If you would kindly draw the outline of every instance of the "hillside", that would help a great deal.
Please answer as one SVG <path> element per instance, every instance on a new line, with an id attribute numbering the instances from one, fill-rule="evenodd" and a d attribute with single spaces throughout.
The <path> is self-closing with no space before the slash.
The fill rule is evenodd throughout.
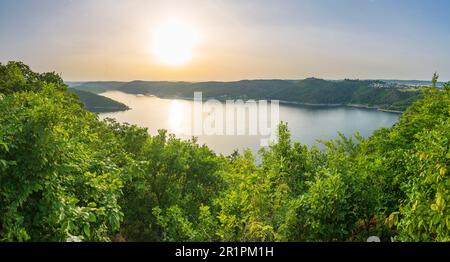
<path id="1" fill-rule="evenodd" d="M 125 82 L 107 81 L 96 81 L 92 82 L 69 82 L 65 83 L 68 84 L 72 89 L 72 87 L 78 89 L 78 90 L 87 91 L 94 93 L 100 93 L 113 90 L 114 90 L 126 83 Z"/>
<path id="2" fill-rule="evenodd" d="M 231 82 L 200 82 L 196 83 L 186 82 L 148 81 L 116 82 L 88 82 L 72 87 L 79 90 L 98 93 L 115 90 L 133 94 L 149 94 L 164 98 L 192 98 L 195 91 L 202 92 L 204 98 L 213 98 L 221 100 L 230 99 L 275 99 L 291 103 L 330 105 L 348 105 L 374 107 L 385 110 L 393 110 L 402 111 L 420 97 L 420 92 L 416 90 L 405 90 L 393 88 L 373 88 L 372 84 L 382 82 L 375 80 L 350 80 L 334 81 L 312 78 L 301 80 L 246 80 Z"/>
<path id="3" fill-rule="evenodd" d="M 85 91 L 70 88 L 67 90 L 77 95 L 82 103 L 83 103 L 86 109 L 93 112 L 111 112 L 128 110 L 129 107 L 122 103 L 118 102 L 114 100 L 97 94 Z"/>

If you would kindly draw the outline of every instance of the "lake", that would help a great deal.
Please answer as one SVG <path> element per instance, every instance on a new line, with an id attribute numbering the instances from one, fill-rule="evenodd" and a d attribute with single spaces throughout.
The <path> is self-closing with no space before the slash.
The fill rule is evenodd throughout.
<path id="1" fill-rule="evenodd" d="M 317 140 L 324 140 L 336 138 L 339 131 L 348 136 L 358 132 L 364 137 L 368 137 L 377 129 L 384 127 L 390 127 L 396 123 L 400 115 L 398 114 L 368 109 L 345 107 L 324 107 L 291 105 L 279 104 L 279 120 L 287 123 L 292 135 L 293 140 L 310 146 L 318 145 Z M 130 107 L 128 111 L 98 114 L 102 120 L 107 117 L 114 118 L 121 123 L 125 122 L 147 128 L 152 135 L 156 134 L 158 129 L 164 129 L 180 138 L 187 139 L 193 135 L 185 131 L 192 129 L 193 109 L 194 102 L 189 100 L 171 99 L 163 99 L 152 96 L 134 95 L 116 91 L 111 91 L 100 94 L 123 103 Z M 248 148 L 256 153 L 261 147 L 261 135 L 248 135 L 248 125 L 245 130 L 247 135 L 197 135 L 200 144 L 206 144 L 217 153 L 230 154 L 236 149 L 242 150 Z"/>

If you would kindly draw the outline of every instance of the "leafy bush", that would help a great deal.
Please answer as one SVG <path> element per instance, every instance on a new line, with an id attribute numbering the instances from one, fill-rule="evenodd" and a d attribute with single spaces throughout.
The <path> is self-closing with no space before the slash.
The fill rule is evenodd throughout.
<path id="1" fill-rule="evenodd" d="M 0 241 L 364 241 L 371 235 L 380 236 L 383 241 L 450 241 L 450 182 L 448 175 L 450 168 L 450 82 L 442 90 L 434 88 L 424 90 L 422 98 L 409 107 L 395 127 L 377 130 L 371 138 L 364 139 L 357 135 L 324 142 L 324 149 L 312 148 L 292 142 L 287 124 L 282 123 L 278 130 L 278 141 L 255 156 L 249 151 L 228 156 L 217 155 L 207 147 L 198 145 L 197 140 L 179 140 L 162 129 L 157 136 L 150 136 L 146 129 L 131 125 L 118 123 L 111 119 L 100 121 L 96 115 L 85 110 L 76 95 L 69 92 L 59 76 L 53 73 L 35 74 L 23 63 L 11 62 L 0 67 Z M 357 81 L 348 83 L 362 97 L 373 97 L 371 93 L 360 89 Z M 324 88 L 331 88 L 329 83 L 322 83 Z"/>

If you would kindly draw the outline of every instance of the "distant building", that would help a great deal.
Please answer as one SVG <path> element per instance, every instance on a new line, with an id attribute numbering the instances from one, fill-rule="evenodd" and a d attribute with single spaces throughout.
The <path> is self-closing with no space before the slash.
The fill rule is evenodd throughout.
<path id="1" fill-rule="evenodd" d="M 410 85 L 406 84 L 390 83 L 380 82 L 370 83 L 370 87 L 384 89 L 404 89 L 419 88 L 422 86 L 420 85 Z"/>

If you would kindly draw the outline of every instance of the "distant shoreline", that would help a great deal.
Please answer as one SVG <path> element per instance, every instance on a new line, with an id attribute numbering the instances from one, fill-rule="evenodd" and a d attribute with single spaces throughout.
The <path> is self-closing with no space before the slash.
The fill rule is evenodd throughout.
<path id="1" fill-rule="evenodd" d="M 285 104 L 289 104 L 300 105 L 309 106 L 316 107 L 314 106 L 333 107 L 348 107 L 364 109 L 377 110 L 379 111 L 392 113 L 401 114 L 403 113 L 403 111 L 395 110 L 383 109 L 377 106 L 372 106 L 360 104 L 325 104 L 309 103 L 305 103 L 292 101 L 288 101 L 280 100 L 280 103 Z"/>
<path id="2" fill-rule="evenodd" d="M 393 113 L 398 114 L 402 114 L 404 111 L 385 109 L 381 108 L 378 106 L 372 106 L 361 104 L 327 104 L 309 103 L 305 103 L 293 101 L 281 100 L 277 100 L 281 103 L 279 104 L 292 105 L 308 106 L 315 107 L 349 107 L 363 109 L 376 110 L 382 112 Z M 155 97 L 162 99 L 177 99 L 193 101 L 194 100 L 192 97 L 172 96 L 164 96 L 162 97 L 156 96 L 152 94 L 133 94 L 137 96 L 141 95 Z M 231 99 L 215 98 L 206 98 L 209 99 L 215 99 L 222 102 Z M 123 91 L 118 91 L 121 92 Z"/>
<path id="3" fill-rule="evenodd" d="M 299 81 L 285 80 L 244 80 L 236 82 L 202 82 L 198 83 L 172 82 L 135 81 L 123 83 L 97 82 L 87 83 L 72 88 L 90 92 L 122 91 L 129 94 L 150 94 L 162 98 L 176 98 L 192 100 L 194 92 L 201 92 L 204 99 L 216 99 L 220 101 L 240 99 L 244 100 L 277 99 L 283 104 L 330 107 L 343 106 L 358 108 L 372 109 L 399 114 L 421 96 L 421 88 L 408 89 L 402 85 L 395 85 L 378 81 L 368 81 L 347 79 L 340 81 L 331 81 L 315 78 L 307 78 Z"/>

